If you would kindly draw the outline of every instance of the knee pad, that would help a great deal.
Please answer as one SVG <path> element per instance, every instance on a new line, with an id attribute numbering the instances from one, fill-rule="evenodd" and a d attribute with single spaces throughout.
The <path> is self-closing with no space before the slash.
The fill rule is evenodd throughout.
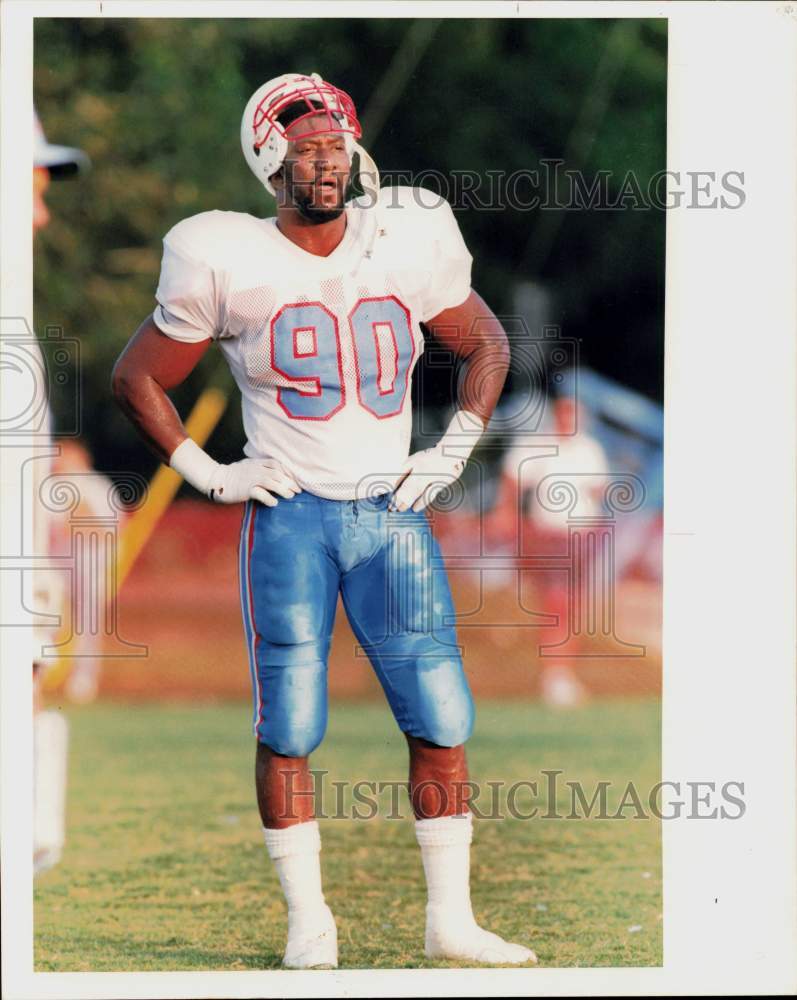
<path id="1" fill-rule="evenodd" d="M 437 720 L 431 725 L 426 726 L 423 733 L 415 734 L 438 746 L 449 748 L 459 746 L 467 742 L 472 734 L 474 721 L 474 714 L 472 710 L 467 714 L 455 719 L 449 718 Z"/>
<path id="2" fill-rule="evenodd" d="M 319 746 L 323 739 L 325 731 L 325 725 L 314 729 L 300 728 L 291 729 L 286 726 L 272 725 L 265 721 L 258 728 L 258 741 L 267 746 L 276 753 L 288 757 L 307 757 Z"/>
<path id="3" fill-rule="evenodd" d="M 266 744 L 277 753 L 293 757 L 308 756 L 323 740 L 327 723 L 327 666 L 325 652 L 318 643 L 309 643 L 281 649 L 265 642 L 259 656 L 256 734 L 259 742 Z"/>
<path id="4" fill-rule="evenodd" d="M 464 744 L 472 734 L 475 718 L 474 702 L 466 684 L 456 692 L 453 697 L 427 700 L 420 714 L 419 728 L 413 729 L 411 734 L 443 747 L 454 747 Z"/>

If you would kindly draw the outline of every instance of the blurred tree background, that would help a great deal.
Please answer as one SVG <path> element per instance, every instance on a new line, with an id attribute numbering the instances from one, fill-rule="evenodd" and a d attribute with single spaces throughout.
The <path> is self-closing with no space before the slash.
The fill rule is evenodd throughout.
<path id="1" fill-rule="evenodd" d="M 588 185 L 599 171 L 609 171 L 608 191 L 618 194 L 632 171 L 641 191 L 665 164 L 666 84 L 666 20 L 623 20 L 189 19 L 36 18 L 34 98 L 49 141 L 84 148 L 93 160 L 92 172 L 74 182 L 52 185 L 48 197 L 54 221 L 37 239 L 34 274 L 36 328 L 56 325 L 80 340 L 83 425 L 99 469 L 134 469 L 150 475 L 156 466 L 111 397 L 109 379 L 114 361 L 141 320 L 153 309 L 164 232 L 185 216 L 215 208 L 269 216 L 274 203 L 249 172 L 239 147 L 240 115 L 249 96 L 264 80 L 287 71 L 318 72 L 352 94 L 364 125 L 364 143 L 383 172 L 435 170 L 445 175 L 543 169 L 544 160 L 563 160 L 562 169 L 581 170 Z M 656 399 L 662 398 L 663 367 L 665 218 L 662 210 L 626 207 L 615 210 L 476 209 L 449 193 L 474 260 L 474 285 L 498 314 L 512 314 L 518 282 L 533 282 L 551 295 L 551 322 L 561 325 L 564 336 L 580 338 L 582 361 Z M 232 386 L 226 366 L 214 350 L 172 397 L 184 417 L 207 382 Z M 237 402 L 228 411 L 207 447 L 217 458 L 238 459 L 243 439 Z M 434 379 L 424 379 L 424 391 L 435 393 Z M 54 393 L 56 421 L 61 403 Z"/>

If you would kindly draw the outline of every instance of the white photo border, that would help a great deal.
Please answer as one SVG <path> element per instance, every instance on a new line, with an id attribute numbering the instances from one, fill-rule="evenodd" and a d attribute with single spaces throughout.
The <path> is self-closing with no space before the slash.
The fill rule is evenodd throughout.
<path id="1" fill-rule="evenodd" d="M 33 17 L 290 17 L 668 18 L 668 169 L 674 172 L 742 170 L 746 203 L 736 211 L 668 210 L 666 267 L 663 780 L 744 781 L 746 810 L 742 819 L 708 823 L 686 818 L 663 822 L 664 900 L 664 965 L 660 968 L 163 973 L 33 973 L 30 775 L 23 762 L 31 760 L 30 675 L 31 636 L 23 629 L 0 629 L 2 872 L 3 996 L 13 998 L 332 996 L 513 996 L 789 993 L 797 990 L 797 854 L 795 728 L 795 476 L 797 281 L 797 3 L 442 2 L 292 2 L 45 2 L 10 0 L 2 5 L 1 316 L 32 316 L 30 163 Z M 3 473 L 3 510 L 15 480 Z M 9 600 L 7 574 L 0 574 L 3 609 Z"/>

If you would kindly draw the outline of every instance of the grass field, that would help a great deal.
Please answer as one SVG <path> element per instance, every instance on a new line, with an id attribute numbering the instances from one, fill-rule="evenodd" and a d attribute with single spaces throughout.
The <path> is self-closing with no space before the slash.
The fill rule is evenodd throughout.
<path id="1" fill-rule="evenodd" d="M 68 840 L 62 864 L 38 879 L 35 887 L 36 971 L 236 970 L 279 967 L 287 920 L 278 882 L 265 852 L 253 795 L 253 751 L 245 705 L 134 706 L 101 704 L 69 711 L 71 732 Z M 635 819 L 632 808 L 616 819 L 483 819 L 475 824 L 472 869 L 474 911 L 484 926 L 535 949 L 543 966 L 645 966 L 662 964 L 660 825 L 655 819 Z M 643 798 L 659 778 L 660 723 L 658 702 L 628 699 L 557 713 L 535 704 L 480 701 L 469 757 L 472 778 L 480 783 L 537 780 L 539 795 L 519 790 L 516 806 L 526 813 L 536 801 L 541 815 L 550 809 L 543 770 L 561 769 L 557 810 L 565 817 L 571 809 L 566 780 L 582 782 L 588 800 L 599 780 L 610 781 L 609 802 L 613 813 L 630 780 Z M 351 818 L 351 789 L 343 789 L 343 818 L 322 819 L 324 889 L 338 921 L 341 968 L 446 967 L 423 958 L 424 879 L 404 790 L 397 801 L 404 819 L 388 819 L 394 791 L 378 794 L 379 814 L 368 821 Z M 334 703 L 326 741 L 312 759 L 313 768 L 329 771 L 322 783 L 324 812 L 334 813 L 338 795 L 331 782 L 406 779 L 406 746 L 383 705 Z M 506 788 L 492 793 L 505 808 Z M 487 790 L 476 805 L 487 812 Z"/>

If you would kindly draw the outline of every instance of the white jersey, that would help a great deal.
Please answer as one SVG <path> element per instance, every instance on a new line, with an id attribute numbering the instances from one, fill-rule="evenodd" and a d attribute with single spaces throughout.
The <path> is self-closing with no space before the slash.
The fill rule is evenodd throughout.
<path id="1" fill-rule="evenodd" d="M 274 218 L 260 219 L 244 213 L 211 211 L 181 221 L 166 236 L 154 321 L 163 333 L 183 342 L 217 339 L 241 393 L 247 457 L 277 459 L 292 472 L 303 489 L 326 498 L 348 499 L 392 489 L 408 454 L 411 432 L 411 375 L 425 344 L 419 324 L 464 301 L 470 292 L 471 259 L 449 205 L 429 191 L 404 187 L 383 188 L 377 204 L 369 206 L 365 197 L 346 206 L 347 224 L 343 240 L 327 258 L 306 252 L 281 233 Z"/>
<path id="2" fill-rule="evenodd" d="M 536 493 L 537 486 L 549 475 L 571 484 L 578 498 L 578 516 L 598 516 L 602 511 L 602 498 L 606 484 L 581 477 L 604 476 L 609 472 L 606 457 L 600 442 L 583 431 L 576 435 L 551 438 L 550 443 L 558 447 L 557 455 L 538 454 L 533 447 L 514 446 L 507 451 L 503 463 L 505 473 L 519 480 L 523 506 L 538 528 L 567 532 L 568 510 L 552 510 L 540 503 Z"/>

